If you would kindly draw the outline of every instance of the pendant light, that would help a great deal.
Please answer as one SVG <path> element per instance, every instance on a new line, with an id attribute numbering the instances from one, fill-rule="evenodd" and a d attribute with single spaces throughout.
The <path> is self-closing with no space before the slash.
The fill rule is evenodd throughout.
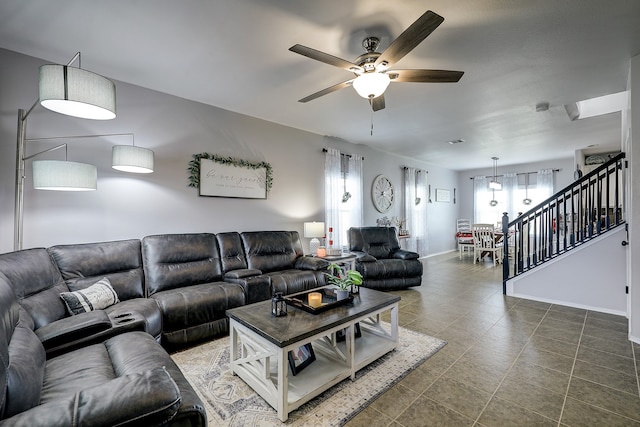
<path id="1" fill-rule="evenodd" d="M 491 207 L 494 207 L 498 205 L 498 203 L 496 199 L 495 198 L 495 189 L 492 189 L 492 199 L 489 204 L 490 204 Z"/>
<path id="2" fill-rule="evenodd" d="M 499 190 L 503 189 L 501 184 L 497 179 L 497 163 L 498 157 L 492 157 L 493 163 L 493 177 L 489 184 L 489 188 L 493 190 Z"/>

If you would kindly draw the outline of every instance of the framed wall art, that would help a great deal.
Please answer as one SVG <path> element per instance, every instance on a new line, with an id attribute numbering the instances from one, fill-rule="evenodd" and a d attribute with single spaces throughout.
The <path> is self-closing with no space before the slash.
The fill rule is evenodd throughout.
<path id="1" fill-rule="evenodd" d="M 450 202 L 450 191 L 445 189 L 436 189 L 436 194 L 435 194 L 437 203 L 438 202 Z"/>
<path id="2" fill-rule="evenodd" d="M 272 183 L 271 166 L 265 162 L 255 163 L 229 157 L 222 157 L 207 153 L 193 155 L 194 159 L 189 164 L 189 170 L 191 174 L 189 178 L 189 186 L 198 188 L 200 196 L 207 196 L 237 198 L 249 198 L 266 199 Z"/>

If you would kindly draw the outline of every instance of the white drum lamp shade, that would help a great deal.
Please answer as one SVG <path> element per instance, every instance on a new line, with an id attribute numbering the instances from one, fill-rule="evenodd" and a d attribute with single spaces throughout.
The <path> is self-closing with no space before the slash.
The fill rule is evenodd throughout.
<path id="1" fill-rule="evenodd" d="M 112 168 L 121 171 L 135 173 L 152 173 L 154 169 L 154 151 L 140 147 L 129 145 L 117 145 L 112 148 Z"/>
<path id="2" fill-rule="evenodd" d="M 390 83 L 390 79 L 387 74 L 376 72 L 363 73 L 355 79 L 352 84 L 357 93 L 364 98 L 375 98 L 383 94 Z"/>
<path id="3" fill-rule="evenodd" d="M 33 181 L 35 189 L 43 190 L 66 191 L 89 191 L 97 189 L 97 169 L 94 165 L 76 162 L 52 160 L 44 160 L 40 161 L 34 161 L 32 165 L 33 169 Z"/>
<path id="4" fill-rule="evenodd" d="M 115 84 L 107 78 L 83 69 L 63 65 L 49 64 L 40 67 L 39 84 L 39 99 L 42 106 L 50 110 L 71 116 L 90 119 L 103 120 L 116 118 Z"/>
<path id="5" fill-rule="evenodd" d="M 304 222 L 304 229 L 303 233 L 305 238 L 311 238 L 310 245 L 310 253 L 316 256 L 318 248 L 320 244 L 318 237 L 323 237 L 325 234 L 325 226 L 324 222 Z"/>

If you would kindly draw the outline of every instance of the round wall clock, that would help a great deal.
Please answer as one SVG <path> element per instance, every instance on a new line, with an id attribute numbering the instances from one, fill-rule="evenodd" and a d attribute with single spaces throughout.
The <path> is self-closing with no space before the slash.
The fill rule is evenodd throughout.
<path id="1" fill-rule="evenodd" d="M 386 213 L 393 206 L 394 200 L 394 188 L 389 178 L 383 175 L 379 175 L 373 180 L 372 191 L 372 199 L 375 209 L 381 213 Z"/>

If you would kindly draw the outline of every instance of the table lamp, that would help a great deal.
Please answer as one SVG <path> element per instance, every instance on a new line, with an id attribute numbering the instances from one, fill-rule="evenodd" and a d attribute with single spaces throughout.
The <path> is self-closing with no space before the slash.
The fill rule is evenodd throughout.
<path id="1" fill-rule="evenodd" d="M 319 237 L 323 237 L 325 234 L 325 227 L 324 222 L 317 222 L 304 222 L 304 237 L 311 238 L 310 243 L 310 253 L 315 256 L 320 245 Z"/>

